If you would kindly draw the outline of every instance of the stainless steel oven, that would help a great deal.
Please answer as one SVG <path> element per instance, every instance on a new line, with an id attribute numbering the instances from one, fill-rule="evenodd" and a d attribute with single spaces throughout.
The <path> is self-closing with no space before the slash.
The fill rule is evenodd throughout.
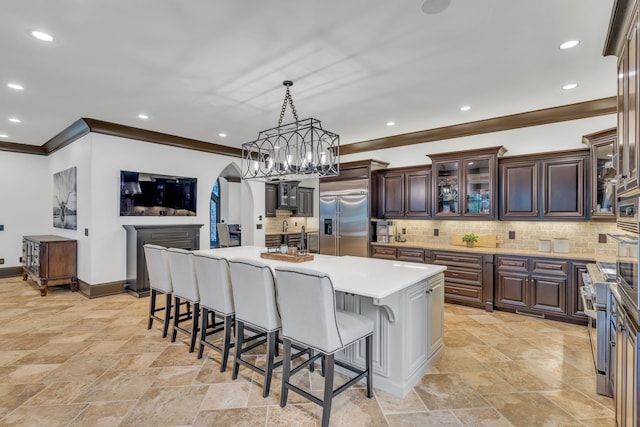
<path id="1" fill-rule="evenodd" d="M 611 235 L 617 242 L 616 271 L 617 269 L 618 288 L 636 313 L 640 304 L 638 290 L 638 265 L 640 258 L 640 251 L 638 243 L 638 239 L 640 234 L 640 198 L 634 197 L 632 198 L 622 199 L 618 202 L 617 219 L 617 223 L 618 229 L 626 232 L 625 234 Z"/>

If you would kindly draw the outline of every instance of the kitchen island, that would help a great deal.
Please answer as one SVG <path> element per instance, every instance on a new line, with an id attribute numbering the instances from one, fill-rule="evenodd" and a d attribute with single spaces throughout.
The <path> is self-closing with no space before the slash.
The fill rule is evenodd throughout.
<path id="1" fill-rule="evenodd" d="M 215 249 L 204 251 L 227 258 L 249 258 L 263 262 L 272 268 L 292 265 L 324 272 L 330 276 L 336 292 L 336 308 L 368 316 L 374 323 L 373 365 L 374 369 L 374 387 L 403 398 L 420 380 L 427 370 L 439 357 L 444 347 L 443 335 L 444 317 L 444 266 L 433 265 L 347 256 L 339 257 L 315 254 L 313 260 L 294 264 L 287 262 L 261 258 L 260 253 L 265 251 L 264 247 L 244 246 L 238 247 Z M 344 360 L 364 368 L 365 357 L 364 344 L 356 343 L 337 356 Z"/>

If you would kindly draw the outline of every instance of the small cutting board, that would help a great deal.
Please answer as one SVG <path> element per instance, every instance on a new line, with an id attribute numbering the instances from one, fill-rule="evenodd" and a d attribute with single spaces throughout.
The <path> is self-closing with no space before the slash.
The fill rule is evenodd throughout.
<path id="1" fill-rule="evenodd" d="M 498 237 L 495 235 L 478 234 L 478 241 L 474 243 L 474 247 L 481 247 L 494 248 L 498 245 L 505 242 L 496 238 Z M 462 238 L 465 233 L 452 233 L 452 245 L 459 246 L 466 246 L 466 242 L 462 242 Z"/>
<path id="2" fill-rule="evenodd" d="M 300 262 L 310 261 L 314 259 L 314 255 L 312 254 L 298 255 L 294 255 L 278 253 L 264 253 L 264 252 L 260 254 L 261 258 L 271 259 L 276 260 L 282 261 L 299 263 Z"/>

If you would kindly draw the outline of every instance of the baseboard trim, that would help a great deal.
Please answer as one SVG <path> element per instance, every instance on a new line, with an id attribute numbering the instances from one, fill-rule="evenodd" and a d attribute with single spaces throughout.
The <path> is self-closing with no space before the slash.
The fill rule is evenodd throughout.
<path id="1" fill-rule="evenodd" d="M 0 278 L 7 278 L 11 277 L 20 276 L 22 275 L 23 270 L 21 266 L 17 266 L 19 267 L 8 267 L 0 268 Z"/>
<path id="2" fill-rule="evenodd" d="M 83 295 L 88 298 L 94 298 L 123 293 L 125 292 L 125 287 L 126 281 L 120 281 L 96 284 L 94 285 L 90 285 L 82 280 L 78 280 L 79 288 L 79 292 Z"/>

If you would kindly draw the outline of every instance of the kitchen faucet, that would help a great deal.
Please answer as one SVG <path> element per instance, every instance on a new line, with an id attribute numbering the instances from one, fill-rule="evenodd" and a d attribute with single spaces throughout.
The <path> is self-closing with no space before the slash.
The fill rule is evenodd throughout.
<path id="1" fill-rule="evenodd" d="M 284 220 L 283 223 L 283 232 L 287 232 L 288 227 L 288 223 L 287 220 Z"/>
<path id="2" fill-rule="evenodd" d="M 305 227 L 303 224 L 301 230 L 300 250 L 300 251 L 304 253 L 305 251 Z"/>

